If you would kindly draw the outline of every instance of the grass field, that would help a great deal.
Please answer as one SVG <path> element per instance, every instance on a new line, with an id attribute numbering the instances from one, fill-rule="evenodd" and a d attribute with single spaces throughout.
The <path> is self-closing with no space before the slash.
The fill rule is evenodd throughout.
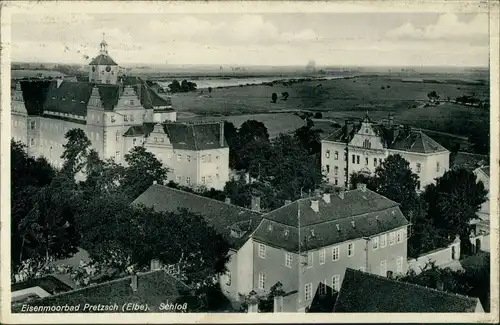
<path id="1" fill-rule="evenodd" d="M 377 76 L 328 80 L 299 82 L 289 85 L 277 83 L 272 86 L 264 85 L 254 85 L 239 87 L 218 88 L 209 93 L 194 92 L 174 95 L 172 99 L 173 105 L 180 115 L 188 116 L 192 114 L 200 115 L 206 118 L 226 117 L 238 125 L 250 118 L 257 119 L 265 123 L 271 133 L 288 132 L 302 125 L 301 121 L 290 112 L 300 110 L 321 111 L 324 119 L 329 119 L 342 124 L 345 118 L 361 118 L 368 112 L 373 119 L 380 120 L 387 118 L 390 112 L 394 115 L 395 122 L 403 124 L 408 123 L 416 127 L 466 136 L 467 128 L 473 124 L 489 125 L 489 111 L 482 109 L 450 103 L 443 103 L 434 107 L 424 107 L 429 92 L 434 91 L 443 99 L 473 94 L 482 101 L 489 98 L 489 86 L 478 84 L 464 84 L 457 81 L 448 83 L 420 82 L 403 82 L 401 78 Z M 278 100 L 276 104 L 270 102 L 272 92 L 277 92 L 279 98 L 284 91 L 289 93 L 288 101 Z M 323 125 L 329 128 L 329 122 Z"/>

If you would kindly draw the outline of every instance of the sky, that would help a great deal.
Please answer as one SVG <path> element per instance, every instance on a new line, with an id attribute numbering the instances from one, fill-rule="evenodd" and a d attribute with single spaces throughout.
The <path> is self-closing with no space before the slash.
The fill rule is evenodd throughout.
<path id="1" fill-rule="evenodd" d="M 311 59 L 318 65 L 353 66 L 488 66 L 488 18 L 487 14 L 419 13 L 348 13 L 216 14 L 147 14 L 143 13 L 105 14 L 83 14 L 34 14 L 12 15 L 11 58 L 15 63 L 21 61 L 87 64 L 97 53 L 104 33 L 110 55 L 118 64 L 203 64 L 260 65 L 276 66 L 285 65 L 306 65 Z"/>

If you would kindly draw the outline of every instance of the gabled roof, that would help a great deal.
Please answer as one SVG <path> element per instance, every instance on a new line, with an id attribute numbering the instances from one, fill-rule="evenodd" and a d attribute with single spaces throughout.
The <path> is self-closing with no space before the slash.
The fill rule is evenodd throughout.
<path id="1" fill-rule="evenodd" d="M 480 167 L 476 169 L 476 171 L 480 171 L 481 172 L 486 176 L 489 178 L 490 176 L 490 170 L 489 166 L 482 166 L 484 167 Z"/>
<path id="2" fill-rule="evenodd" d="M 371 126 L 374 131 L 379 137 L 384 146 L 390 149 L 419 153 L 429 153 L 446 152 L 448 150 L 420 130 L 418 130 L 400 126 L 394 126 L 390 127 L 385 125 L 373 123 Z M 361 123 L 348 124 L 346 133 L 345 125 L 323 139 L 326 141 L 340 142 L 345 143 L 346 139 L 350 142 L 354 136 L 361 128 Z"/>
<path id="3" fill-rule="evenodd" d="M 164 132 L 168 135 L 171 143 L 174 149 L 185 150 L 192 150 L 196 151 L 223 148 L 228 146 L 224 138 L 222 147 L 219 139 L 221 130 L 220 123 L 193 124 L 189 123 L 172 123 L 168 122 L 162 124 Z M 138 136 L 148 136 L 153 131 L 154 125 L 153 123 L 144 123 L 143 125 L 135 126 L 131 126 L 123 135 L 129 137 Z"/>
<path id="4" fill-rule="evenodd" d="M 90 65 L 106 65 L 115 66 L 119 65 L 108 55 L 104 54 L 100 54 L 92 60 L 89 64 Z"/>
<path id="5" fill-rule="evenodd" d="M 159 312 L 159 307 L 161 303 L 181 303 L 188 302 L 188 311 L 196 308 L 196 299 L 192 296 L 188 287 L 183 283 L 177 280 L 162 270 L 138 274 L 137 277 L 137 292 L 133 291 L 131 286 L 132 276 L 128 276 L 120 279 L 107 282 L 68 292 L 47 297 L 42 299 L 29 302 L 28 304 L 32 306 L 80 306 L 79 312 L 93 312 L 90 310 L 83 310 L 84 304 L 97 305 L 106 305 L 117 304 L 120 310 L 114 312 L 122 312 L 121 307 L 125 304 L 129 303 L 148 304 L 151 312 Z M 12 312 L 20 312 L 22 305 L 13 305 Z"/>
<path id="6" fill-rule="evenodd" d="M 408 225 L 408 222 L 400 211 L 398 204 L 386 198 L 368 190 L 353 190 L 345 193 L 344 201 L 332 193 L 330 204 L 318 198 L 319 212 L 311 210 L 311 198 L 301 199 L 267 214 L 252 236 L 255 240 L 293 252 L 299 252 L 299 242 L 301 251 L 316 249 L 347 241 L 375 235 L 390 231 Z"/>
<path id="7" fill-rule="evenodd" d="M 174 111 L 171 107 L 171 100 L 163 98 L 147 85 L 147 83 L 143 81 L 139 78 L 135 78 L 137 83 L 133 85 L 134 90 L 139 94 L 140 92 L 140 100 L 142 105 L 147 109 L 154 109 L 160 107 L 168 107 L 160 109 L 163 111 Z M 129 78 L 128 83 L 133 82 L 134 78 Z"/>
<path id="8" fill-rule="evenodd" d="M 475 312 L 476 307 L 479 303 L 478 298 L 472 298 L 425 287 L 396 280 L 347 268 L 336 303 L 334 307 L 334 312 L 354 313 L 369 312 L 395 313 L 406 312 L 412 312 L 416 313 L 427 312 L 455 313 L 466 312 Z"/>
<path id="9" fill-rule="evenodd" d="M 248 238 L 251 232 L 259 223 L 262 217 L 261 214 L 241 207 L 179 190 L 160 185 L 152 185 L 132 203 L 137 205 L 141 204 L 147 207 L 154 208 L 155 211 L 168 212 L 175 212 L 179 209 L 186 209 L 199 214 L 221 235 L 231 244 L 233 248 L 239 248 Z M 249 221 L 248 229 L 242 237 L 238 238 L 231 236 L 231 228 L 245 221 Z"/>

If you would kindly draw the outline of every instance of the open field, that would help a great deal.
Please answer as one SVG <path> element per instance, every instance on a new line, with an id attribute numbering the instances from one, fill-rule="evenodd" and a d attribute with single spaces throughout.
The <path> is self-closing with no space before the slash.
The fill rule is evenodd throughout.
<path id="1" fill-rule="evenodd" d="M 292 112 L 305 110 L 322 112 L 324 121 L 317 125 L 325 130 L 325 134 L 332 131 L 331 124 L 335 122 L 342 124 L 345 118 L 361 118 L 368 112 L 370 117 L 376 120 L 386 119 L 391 112 L 394 116 L 395 123 L 410 124 L 415 127 L 459 135 L 467 137 L 468 128 L 472 125 L 489 125 L 489 110 L 445 102 L 433 107 L 425 107 L 428 93 L 434 90 L 443 99 L 473 94 L 482 101 L 489 98 L 489 85 L 466 83 L 454 79 L 451 83 L 417 82 L 403 82 L 401 78 L 377 77 L 372 76 L 329 80 L 299 82 L 287 85 L 276 83 L 272 86 L 266 85 L 254 85 L 239 87 L 218 88 L 209 93 L 205 90 L 203 94 L 199 92 L 176 94 L 172 97 L 173 105 L 179 113 L 180 118 L 192 119 L 194 114 L 200 119 L 226 118 L 237 125 L 248 119 L 256 119 L 265 123 L 270 133 L 289 132 L 304 124 Z M 278 99 L 276 105 L 270 102 L 272 92 L 277 92 L 279 98 L 281 93 L 288 92 L 289 97 L 286 101 Z M 447 136 L 442 134 L 432 134 L 433 138 L 438 140 Z M 466 145 L 464 140 L 456 139 L 452 140 Z"/>

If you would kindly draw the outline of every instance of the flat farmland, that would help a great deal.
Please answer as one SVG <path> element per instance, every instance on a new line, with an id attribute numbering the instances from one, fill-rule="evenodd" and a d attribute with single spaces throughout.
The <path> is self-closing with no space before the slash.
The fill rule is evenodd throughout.
<path id="1" fill-rule="evenodd" d="M 343 123 L 345 118 L 362 118 L 367 112 L 375 120 L 383 120 L 392 112 L 396 123 L 408 123 L 416 127 L 466 136 L 467 128 L 473 122 L 487 125 L 489 121 L 489 110 L 482 109 L 445 102 L 437 106 L 425 107 L 428 92 L 435 91 L 443 99 L 473 94 L 482 101 L 489 98 L 489 85 L 466 83 L 456 80 L 448 83 L 440 82 L 404 82 L 399 78 L 379 77 L 362 77 L 328 80 L 302 81 L 290 84 L 279 82 L 270 85 L 256 85 L 216 88 L 210 93 L 206 90 L 173 95 L 172 100 L 173 106 L 179 113 L 179 120 L 224 118 L 238 126 L 246 120 L 255 119 L 265 123 L 272 137 L 281 132 L 290 132 L 304 124 L 293 112 L 305 110 L 322 113 L 324 121 L 316 125 L 330 132 L 332 122 Z M 278 93 L 278 103 L 271 103 L 272 92 Z M 280 99 L 283 92 L 288 92 L 289 97 L 286 101 Z"/>

